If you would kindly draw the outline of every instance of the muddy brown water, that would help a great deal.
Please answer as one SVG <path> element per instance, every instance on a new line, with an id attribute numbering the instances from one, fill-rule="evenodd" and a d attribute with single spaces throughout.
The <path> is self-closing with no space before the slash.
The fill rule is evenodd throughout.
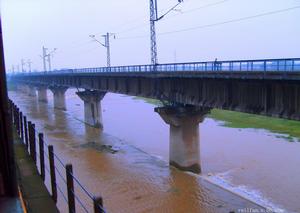
<path id="1" fill-rule="evenodd" d="M 262 206 L 270 208 L 277 212 L 300 212 L 300 168 L 300 143 L 291 143 L 275 134 L 265 130 L 245 129 L 235 129 L 222 126 L 222 122 L 216 121 L 208 118 L 200 125 L 201 157 L 202 175 L 195 175 L 177 170 L 168 166 L 168 127 L 154 111 L 154 106 L 132 97 L 108 93 L 102 102 L 104 131 L 83 124 L 83 103 L 76 95 L 74 89 L 68 89 L 67 94 L 67 111 L 57 110 L 53 108 L 52 94 L 48 91 L 48 103 L 42 103 L 33 98 L 19 92 L 10 92 L 9 96 L 34 123 L 39 131 L 45 133 L 45 141 L 53 145 L 56 153 L 64 163 L 72 163 L 75 175 L 92 194 L 103 196 L 105 206 L 108 212 L 226 212 L 233 210 L 237 212 L 243 208 L 260 208 L 248 200 L 255 202 Z M 80 189 L 75 182 L 76 194 L 90 213 L 92 210 L 92 202 Z M 67 212 L 66 204 L 62 195 L 58 191 L 58 205 L 62 212 Z M 58 184 L 66 196 L 64 180 L 58 177 Z M 63 167 L 56 161 L 58 170 L 64 176 Z M 78 212 L 86 212 L 81 207 L 77 201 Z M 49 177 L 46 181 L 49 189 Z"/>

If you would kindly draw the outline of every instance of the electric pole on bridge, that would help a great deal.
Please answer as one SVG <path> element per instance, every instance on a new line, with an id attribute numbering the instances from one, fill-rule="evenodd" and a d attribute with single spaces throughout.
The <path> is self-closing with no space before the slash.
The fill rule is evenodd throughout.
<path id="1" fill-rule="evenodd" d="M 52 69 L 51 64 L 51 57 L 53 57 L 54 53 L 57 49 L 58 48 L 54 48 L 53 51 L 51 51 L 48 55 L 47 53 L 47 58 L 49 71 L 53 70 Z"/>
<path id="2" fill-rule="evenodd" d="M 32 62 L 29 58 L 27 61 L 28 69 L 28 70 L 31 74 L 31 66 Z"/>
<path id="3" fill-rule="evenodd" d="M 114 33 L 110 33 L 108 32 L 104 35 L 101 36 L 104 37 L 105 40 L 104 43 L 103 43 L 98 40 L 97 40 L 95 35 L 90 35 L 89 37 L 93 39 L 93 41 L 95 41 L 101 45 L 106 48 L 107 52 L 107 67 L 110 67 L 111 66 L 111 62 L 110 47 L 110 37 L 113 36 L 115 37 L 115 34 Z"/>
<path id="4" fill-rule="evenodd" d="M 42 49 L 42 56 L 41 57 L 43 61 L 43 65 L 44 71 L 45 73 L 47 71 L 46 64 L 47 50 L 48 49 L 43 46 Z"/>
<path id="5" fill-rule="evenodd" d="M 56 48 L 54 48 L 53 51 L 52 51 L 49 53 L 47 53 L 48 49 L 49 48 L 45 48 L 43 45 L 42 50 L 42 55 L 39 56 L 42 58 L 44 71 L 45 73 L 47 70 L 46 60 L 48 63 L 48 71 L 51 71 L 52 67 L 51 69 L 51 56 L 53 57 L 54 52 L 58 49 Z"/>
<path id="6" fill-rule="evenodd" d="M 158 64 L 157 51 L 156 32 L 155 23 L 162 19 L 165 16 L 173 10 L 180 4 L 184 1 L 182 0 L 178 0 L 178 3 L 170 9 L 164 14 L 160 16 L 158 16 L 158 9 L 157 0 L 150 0 L 150 31 L 151 49 L 151 63 L 152 65 L 156 65 Z"/>
<path id="7" fill-rule="evenodd" d="M 24 59 L 21 59 L 21 67 L 23 74 L 25 71 L 25 67 L 24 69 L 25 64 Z"/>

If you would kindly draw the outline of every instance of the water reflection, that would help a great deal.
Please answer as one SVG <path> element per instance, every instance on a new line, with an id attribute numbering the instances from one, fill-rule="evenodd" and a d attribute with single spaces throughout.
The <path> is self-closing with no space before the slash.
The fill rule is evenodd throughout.
<path id="1" fill-rule="evenodd" d="M 44 116 L 40 116 L 42 117 L 46 120 L 49 120 L 51 116 L 50 116 L 48 104 L 47 103 L 38 101 L 37 106 L 38 104 L 38 111 L 39 115 L 43 115 Z"/>
<path id="2" fill-rule="evenodd" d="M 101 138 L 102 134 L 102 130 L 99 128 L 95 128 L 90 126 L 86 124 L 84 124 L 85 130 L 85 137 L 87 142 L 93 142 L 98 141 L 100 137 Z M 99 140 L 101 141 L 102 141 L 101 139 Z"/>

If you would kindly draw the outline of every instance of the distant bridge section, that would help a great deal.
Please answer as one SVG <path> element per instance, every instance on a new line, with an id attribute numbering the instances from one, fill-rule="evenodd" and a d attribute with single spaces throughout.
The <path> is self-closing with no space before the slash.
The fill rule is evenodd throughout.
<path id="1" fill-rule="evenodd" d="M 178 104 L 199 106 L 209 108 L 216 108 L 291 119 L 300 120 L 300 58 L 292 58 L 288 59 L 254 60 L 226 61 L 218 61 L 187 63 L 148 65 L 122 66 L 78 69 L 67 69 L 49 72 L 43 72 L 12 75 L 12 79 L 25 83 L 32 83 L 36 85 L 59 86 L 81 88 L 92 90 L 97 90 L 163 100 Z"/>

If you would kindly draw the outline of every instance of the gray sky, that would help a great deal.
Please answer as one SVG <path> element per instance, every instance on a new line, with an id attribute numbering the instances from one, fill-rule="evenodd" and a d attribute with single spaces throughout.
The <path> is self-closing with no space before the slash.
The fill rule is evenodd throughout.
<path id="1" fill-rule="evenodd" d="M 43 45 L 51 49 L 58 48 L 53 60 L 53 68 L 93 67 L 106 65 L 106 49 L 89 39 L 89 34 L 96 34 L 100 40 L 102 34 L 108 32 L 115 33 L 116 39 L 111 40 L 112 65 L 150 64 L 149 13 L 149 0 L 111 0 L 107 1 L 101 0 L 1 0 L 1 12 L 4 38 L 6 65 L 9 70 L 12 65 L 20 64 L 21 58 L 32 60 L 34 69 L 42 69 L 42 61 L 40 57 Z M 187 0 L 178 8 L 181 12 L 173 11 L 157 24 L 158 55 L 160 63 L 175 62 L 203 61 L 207 60 L 248 59 L 275 58 L 300 57 L 300 8 L 293 9 L 268 15 L 263 15 L 271 12 L 300 6 L 300 0 Z M 159 8 L 161 14 L 175 4 L 178 0 L 158 0 Z M 242 18 L 247 18 L 240 21 L 233 21 Z M 218 24 L 216 23 L 231 22 L 226 24 Z"/>

